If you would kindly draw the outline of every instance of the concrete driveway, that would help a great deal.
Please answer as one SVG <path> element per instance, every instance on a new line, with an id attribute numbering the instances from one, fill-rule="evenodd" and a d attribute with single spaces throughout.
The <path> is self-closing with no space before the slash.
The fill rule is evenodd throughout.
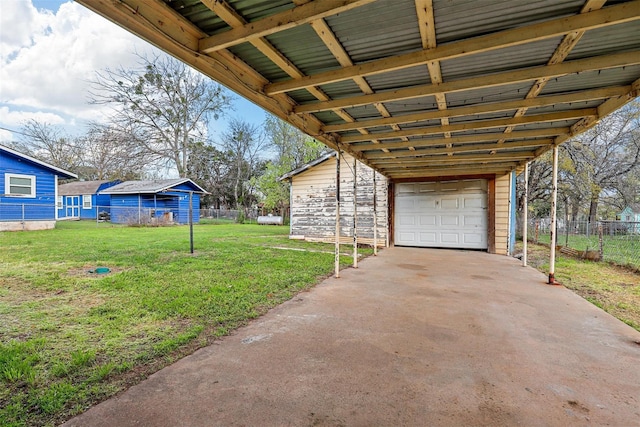
<path id="1" fill-rule="evenodd" d="M 341 279 L 328 279 L 311 291 L 303 293 L 226 338 L 152 375 L 149 379 L 68 422 L 68 426 L 506 426 L 582 426 L 587 425 L 640 426 L 640 333 L 562 287 L 545 285 L 545 276 L 531 268 L 523 268 L 515 259 L 478 252 L 400 248 L 390 248 L 361 262 L 360 268 L 343 270 Z"/>

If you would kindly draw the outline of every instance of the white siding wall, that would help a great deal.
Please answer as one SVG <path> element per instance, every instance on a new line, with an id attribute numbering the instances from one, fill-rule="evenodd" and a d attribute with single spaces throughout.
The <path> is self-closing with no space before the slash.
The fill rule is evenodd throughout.
<path id="1" fill-rule="evenodd" d="M 291 235 L 304 236 L 305 239 L 332 242 L 335 238 L 336 158 L 330 159 L 292 178 Z M 357 166 L 357 213 L 358 221 L 357 232 L 359 243 L 373 244 L 373 170 L 358 161 Z M 340 181 L 341 241 L 351 243 L 353 234 L 353 174 L 354 160 L 350 155 L 344 155 L 341 159 Z M 385 177 L 376 173 L 378 245 L 385 246 L 387 235 L 387 182 Z"/>

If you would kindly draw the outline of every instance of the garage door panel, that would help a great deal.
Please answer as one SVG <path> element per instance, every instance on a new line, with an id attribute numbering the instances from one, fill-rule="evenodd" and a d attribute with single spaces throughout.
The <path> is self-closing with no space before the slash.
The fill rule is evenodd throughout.
<path id="1" fill-rule="evenodd" d="M 434 215 L 421 215 L 419 224 L 423 226 L 433 226 L 437 225 L 437 217 Z"/>
<path id="2" fill-rule="evenodd" d="M 437 233 L 433 232 L 423 232 L 419 234 L 420 244 L 435 245 L 437 242 Z"/>
<path id="3" fill-rule="evenodd" d="M 486 207 L 484 198 L 474 197 L 464 197 L 463 200 L 463 205 L 465 209 L 481 209 Z"/>
<path id="4" fill-rule="evenodd" d="M 440 234 L 440 242 L 446 245 L 455 245 L 459 244 L 460 240 L 460 237 L 458 233 L 454 233 L 442 232 Z"/>
<path id="5" fill-rule="evenodd" d="M 457 197 L 455 198 L 442 198 L 441 202 L 440 204 L 442 209 L 457 209 L 460 207 L 460 203 L 458 198 Z"/>
<path id="6" fill-rule="evenodd" d="M 417 224 L 416 220 L 416 216 L 410 215 L 403 215 L 399 217 L 399 225 L 404 226 L 413 226 Z"/>
<path id="7" fill-rule="evenodd" d="M 415 203 L 416 208 L 420 209 L 424 211 L 426 209 L 436 209 L 437 207 L 437 200 L 435 199 L 422 199 L 418 201 Z"/>
<path id="8" fill-rule="evenodd" d="M 464 233 L 463 236 L 463 241 L 467 244 L 478 244 L 482 243 L 482 240 L 480 236 L 476 233 Z"/>
<path id="9" fill-rule="evenodd" d="M 486 180 L 464 181 L 421 183 L 407 183 L 399 184 L 396 191 L 395 225 L 396 229 L 396 244 L 410 246 L 487 249 L 487 207 Z"/>
<path id="10" fill-rule="evenodd" d="M 444 226 L 455 226 L 459 225 L 459 217 L 457 216 L 450 216 L 444 215 L 440 217 L 441 219 L 441 225 Z"/>
<path id="11" fill-rule="evenodd" d="M 465 215 L 463 221 L 464 226 L 467 227 L 479 227 L 483 226 L 484 222 L 485 222 L 483 217 L 479 215 Z"/>

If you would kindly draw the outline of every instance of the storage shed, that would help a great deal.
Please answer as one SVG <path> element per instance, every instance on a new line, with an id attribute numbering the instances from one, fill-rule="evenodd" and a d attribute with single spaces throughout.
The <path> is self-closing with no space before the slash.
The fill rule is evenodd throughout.
<path id="1" fill-rule="evenodd" d="M 110 199 L 111 221 L 115 223 L 133 224 L 172 223 L 185 224 L 189 222 L 189 213 L 190 209 L 189 200 L 192 200 L 191 206 L 193 213 L 193 222 L 199 222 L 200 194 L 206 194 L 205 190 L 189 179 L 185 178 L 180 179 L 135 181 L 126 181 L 99 192 L 98 195 L 108 195 Z"/>
<path id="2" fill-rule="evenodd" d="M 99 194 L 100 192 L 121 182 L 120 180 L 107 181 L 105 180 L 96 180 L 92 181 L 78 181 L 60 185 L 58 189 L 57 206 L 59 219 L 96 219 L 99 213 L 108 216 L 110 213 L 110 196 L 105 194 Z"/>
<path id="3" fill-rule="evenodd" d="M 279 178 L 291 181 L 290 220 L 290 237 L 313 241 L 334 242 L 336 227 L 336 152 L 331 152 Z M 377 234 L 377 244 L 384 247 L 387 243 L 387 178 L 346 154 L 342 154 L 340 165 L 340 236 L 343 243 L 351 243 L 353 234 L 354 195 L 354 171 L 357 172 L 356 192 L 357 212 L 356 222 L 358 239 L 360 243 L 372 245 L 374 232 L 374 180 L 372 176 L 376 175 L 376 204 L 375 215 Z"/>
<path id="4" fill-rule="evenodd" d="M 515 188 L 515 175 L 511 174 L 464 177 L 455 176 L 412 180 L 389 181 L 382 175 L 376 172 L 376 206 L 378 245 L 392 244 L 400 246 L 470 249 L 487 250 L 492 253 L 505 254 L 512 248 L 515 235 L 511 194 Z M 291 182 L 291 206 L 290 237 L 315 241 L 333 242 L 335 238 L 336 200 L 336 152 L 331 152 L 281 177 Z M 356 196 L 358 209 L 357 214 L 357 232 L 360 243 L 373 244 L 373 170 L 359 161 L 355 170 L 353 157 L 343 153 L 341 157 L 340 176 L 340 208 L 341 242 L 350 244 L 353 233 L 353 171 L 357 170 Z"/>

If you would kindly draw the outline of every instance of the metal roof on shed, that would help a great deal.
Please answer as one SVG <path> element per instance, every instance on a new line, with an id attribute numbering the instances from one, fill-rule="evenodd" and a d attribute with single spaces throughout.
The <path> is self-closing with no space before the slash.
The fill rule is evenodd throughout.
<path id="1" fill-rule="evenodd" d="M 447 176 L 449 168 L 441 166 L 443 156 L 463 175 L 484 175 L 522 168 L 524 164 L 595 124 L 598 120 L 638 96 L 640 85 L 640 0 L 208 0 L 121 0 L 117 2 L 98 0 L 77 1 L 152 43 L 333 148 L 343 150 L 392 179 Z"/>

